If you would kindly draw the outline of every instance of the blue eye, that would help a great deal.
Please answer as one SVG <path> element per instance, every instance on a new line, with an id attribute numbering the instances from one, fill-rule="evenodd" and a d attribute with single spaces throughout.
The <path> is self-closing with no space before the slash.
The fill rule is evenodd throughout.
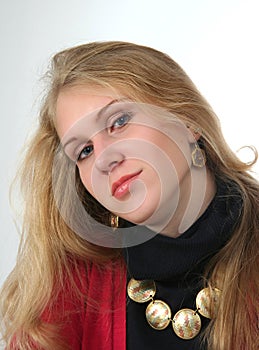
<path id="1" fill-rule="evenodd" d="M 117 129 L 124 127 L 123 126 L 127 125 L 130 120 L 132 117 L 133 116 L 129 113 L 125 113 L 123 114 L 113 122 L 110 128 L 110 131 L 114 131 L 112 130 Z"/>
<path id="2" fill-rule="evenodd" d="M 77 161 L 81 161 L 86 158 L 90 156 L 93 151 L 93 145 L 89 145 L 85 147 L 84 147 L 81 152 L 80 152 L 78 157 L 77 160 Z"/>

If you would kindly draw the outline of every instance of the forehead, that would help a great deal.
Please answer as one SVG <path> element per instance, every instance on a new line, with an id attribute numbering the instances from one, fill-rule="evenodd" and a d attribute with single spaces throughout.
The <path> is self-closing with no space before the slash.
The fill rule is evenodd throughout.
<path id="1" fill-rule="evenodd" d="M 66 89 L 60 92 L 57 99 L 55 121 L 57 132 L 61 139 L 71 127 L 78 121 L 82 118 L 101 108 L 105 106 L 115 99 L 116 99 L 120 96 L 112 90 L 106 89 L 75 87 L 77 88 L 72 88 Z"/>

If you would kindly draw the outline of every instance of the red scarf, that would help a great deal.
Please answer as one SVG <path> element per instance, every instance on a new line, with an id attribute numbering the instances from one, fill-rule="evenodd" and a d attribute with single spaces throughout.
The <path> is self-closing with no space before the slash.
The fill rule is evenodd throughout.
<path id="1" fill-rule="evenodd" d="M 79 288 L 83 298 L 78 298 L 74 292 L 74 288 L 69 279 L 64 282 L 64 286 L 57 299 L 53 302 L 51 307 L 46 309 L 41 317 L 42 321 L 51 324 L 58 325 L 58 330 L 57 339 L 61 339 L 57 343 L 68 345 L 69 350 L 126 350 L 126 269 L 121 262 L 117 263 L 108 262 L 105 268 L 101 268 L 93 264 L 89 264 L 86 269 L 84 265 L 79 263 L 80 281 L 75 273 L 74 278 L 75 283 Z M 11 348 L 16 350 L 14 338 Z M 34 343 L 33 349 L 42 349 Z"/>
<path id="2" fill-rule="evenodd" d="M 93 264 L 87 272 L 89 284 L 87 294 L 91 304 L 91 299 L 98 301 L 98 311 L 95 310 L 94 307 L 86 306 L 85 318 L 84 320 L 83 329 L 82 350 L 126 350 L 126 270 L 123 274 L 117 271 L 116 268 L 105 270 L 105 273 Z"/>

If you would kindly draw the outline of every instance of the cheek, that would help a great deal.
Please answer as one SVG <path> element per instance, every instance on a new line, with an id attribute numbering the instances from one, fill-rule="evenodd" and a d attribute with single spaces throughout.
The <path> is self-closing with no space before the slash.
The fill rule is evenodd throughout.
<path id="1" fill-rule="evenodd" d="M 180 139 L 176 141 L 178 142 L 171 141 L 171 140 L 164 143 L 161 147 L 163 148 L 173 164 L 177 173 L 180 178 L 183 174 L 183 171 L 185 174 L 186 170 L 186 169 L 190 169 L 191 163 L 191 154 L 190 145 L 187 140 L 183 138 L 184 139 Z"/>
<path id="2" fill-rule="evenodd" d="M 79 174 L 81 181 L 86 189 L 90 194 L 93 194 L 93 189 L 91 177 L 91 169 L 86 169 L 83 167 L 79 167 Z"/>

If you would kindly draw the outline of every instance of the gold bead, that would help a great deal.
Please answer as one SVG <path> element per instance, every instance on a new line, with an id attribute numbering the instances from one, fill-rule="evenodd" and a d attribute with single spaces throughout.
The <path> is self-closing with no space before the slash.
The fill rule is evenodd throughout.
<path id="1" fill-rule="evenodd" d="M 212 311 L 216 309 L 218 305 L 221 292 L 220 290 L 216 288 L 212 289 L 208 288 L 203 288 L 198 294 L 196 298 L 196 306 L 198 310 L 199 313 L 203 316 L 207 318 L 213 318 Z"/>
<path id="2" fill-rule="evenodd" d="M 129 282 L 127 288 L 128 296 L 134 301 L 140 303 L 144 303 L 152 299 L 154 296 L 156 292 L 156 288 L 155 284 L 153 280 L 143 280 L 139 281 L 132 278 Z"/>
<path id="3" fill-rule="evenodd" d="M 182 339 L 187 340 L 192 339 L 198 335 L 200 331 L 201 327 L 201 321 L 200 317 L 196 311 L 189 309 L 180 309 L 174 316 L 172 324 L 175 334 Z"/>
<path id="4" fill-rule="evenodd" d="M 171 310 L 169 306 L 164 302 L 160 300 L 154 300 L 147 306 L 146 313 L 146 318 L 148 322 L 151 327 L 157 330 L 162 330 L 166 328 L 169 324 L 171 320 Z"/>

